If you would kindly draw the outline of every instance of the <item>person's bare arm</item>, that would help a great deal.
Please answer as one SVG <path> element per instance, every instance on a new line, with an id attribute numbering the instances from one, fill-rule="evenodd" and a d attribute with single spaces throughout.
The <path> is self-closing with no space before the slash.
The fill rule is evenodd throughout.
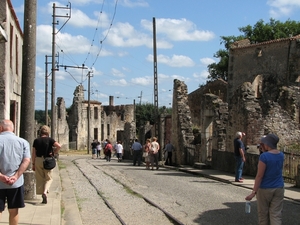
<path id="1" fill-rule="evenodd" d="M 244 163 L 246 161 L 244 151 L 242 148 L 239 148 L 239 151 L 243 161 Z"/>
<path id="2" fill-rule="evenodd" d="M 265 172 L 266 166 L 266 164 L 261 161 L 260 160 L 258 164 L 258 169 L 257 174 L 256 176 L 254 185 L 252 193 L 245 198 L 245 200 L 250 200 L 255 196 L 257 191 L 259 188 L 263 177 Z"/>
<path id="3" fill-rule="evenodd" d="M 29 158 L 24 158 L 19 168 L 14 175 L 9 178 L 8 184 L 12 185 L 13 184 L 15 183 L 28 167 L 30 163 L 31 159 Z"/>
<path id="4" fill-rule="evenodd" d="M 56 142 L 52 145 L 55 147 L 54 154 L 57 154 L 59 151 L 61 147 L 61 145 L 57 142 Z"/>

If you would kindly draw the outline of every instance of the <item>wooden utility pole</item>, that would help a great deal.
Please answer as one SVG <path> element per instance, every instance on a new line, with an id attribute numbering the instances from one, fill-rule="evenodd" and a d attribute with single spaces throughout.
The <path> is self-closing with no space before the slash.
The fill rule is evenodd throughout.
<path id="1" fill-rule="evenodd" d="M 21 111 L 20 132 L 20 136 L 25 139 L 29 142 L 31 147 L 35 137 L 34 133 L 35 127 L 34 113 L 35 103 L 35 85 L 36 63 L 36 24 L 37 0 L 24 0 L 24 31 L 22 65 L 22 79 L 21 102 Z M 24 174 L 25 199 L 34 199 L 36 195 L 35 188 L 35 179 L 33 171 L 31 171 L 31 163 L 28 169 Z"/>
<path id="2" fill-rule="evenodd" d="M 56 6 L 54 2 L 53 4 L 53 13 L 52 18 L 53 16 L 52 27 L 52 71 L 51 69 L 52 74 L 52 78 L 51 95 L 51 136 L 54 140 L 55 139 L 56 129 L 57 129 L 56 124 L 57 117 L 56 116 L 56 106 L 55 101 L 56 101 L 55 97 L 56 93 L 56 78 L 55 74 L 56 70 L 55 55 L 56 48 L 55 47 L 56 41 L 55 36 L 62 28 L 68 21 L 71 17 L 71 4 L 69 1 L 69 6 L 68 4 L 66 7 L 62 7 Z M 60 29 L 56 32 L 55 27 L 58 23 L 59 22 L 55 19 L 59 17 L 68 18 L 64 23 Z M 67 13 L 64 15 L 57 15 L 56 13 L 56 9 L 60 9 L 60 13 L 61 12 L 67 9 L 69 13 Z"/>

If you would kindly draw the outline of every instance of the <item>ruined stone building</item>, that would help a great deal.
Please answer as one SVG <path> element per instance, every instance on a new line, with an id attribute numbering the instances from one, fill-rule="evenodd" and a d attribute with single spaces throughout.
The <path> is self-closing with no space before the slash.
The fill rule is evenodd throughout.
<path id="1" fill-rule="evenodd" d="M 136 137 L 135 119 L 134 112 L 134 105 L 120 105 L 114 106 L 112 95 L 109 98 L 109 106 L 103 106 L 101 102 L 92 100 L 90 101 L 84 99 L 84 89 L 82 85 L 78 85 L 74 92 L 73 102 L 67 114 L 64 99 L 62 98 L 58 98 L 57 103 L 57 139 L 62 145 L 62 150 L 74 149 L 77 150 L 87 150 L 87 145 L 91 143 L 94 139 L 101 141 L 109 139 L 113 144 L 119 140 L 123 142 L 123 146 L 125 150 L 125 155 L 130 155 L 129 151 L 132 140 Z M 88 128 L 89 126 L 90 140 L 88 140 Z M 88 110 L 90 107 L 89 116 L 89 122 L 88 119 Z"/>
<path id="2" fill-rule="evenodd" d="M 227 130 L 227 149 L 233 149 L 232 144 L 233 135 L 239 130 L 246 132 L 246 145 L 255 145 L 261 136 L 271 132 L 277 134 L 280 139 L 279 146 L 286 146 L 300 143 L 299 117 L 300 101 L 300 91 L 299 87 L 300 69 L 300 35 L 294 37 L 269 41 L 257 44 L 252 44 L 247 40 L 236 42 L 230 49 L 228 84 L 228 108 L 229 114 Z"/>
<path id="3" fill-rule="evenodd" d="M 102 116 L 101 127 L 101 140 L 109 139 L 113 145 L 115 143 L 119 140 L 122 141 L 123 147 L 125 151 L 124 153 L 125 157 L 130 156 L 130 147 L 133 141 L 136 137 L 135 108 L 134 104 L 126 105 L 120 105 L 114 106 L 114 100 L 113 96 L 109 96 L 109 106 L 103 106 L 101 112 Z"/>
<path id="4" fill-rule="evenodd" d="M 69 141 L 71 144 L 70 148 L 78 150 L 82 150 L 87 149 L 87 145 L 94 139 L 100 140 L 101 130 L 101 103 L 97 101 L 90 101 L 90 111 L 89 115 L 90 119 L 89 123 L 90 127 L 90 136 L 91 140 L 88 140 L 88 114 L 89 102 L 84 99 L 84 89 L 82 85 L 78 85 L 74 92 L 73 102 L 68 113 L 67 121 L 69 130 Z"/>
<path id="5" fill-rule="evenodd" d="M 19 135 L 21 98 L 22 65 L 22 55 L 23 37 L 23 33 L 10 0 L 6 0 L 4 1 L 0 1 L 0 22 L 1 20 L 0 28 L 2 32 L 0 34 L 0 101 L 0 119 L 9 119 L 13 121 L 15 126 L 15 131 L 16 135 Z"/>
<path id="6" fill-rule="evenodd" d="M 252 45 L 247 39 L 234 43 L 230 50 L 228 83 L 221 80 L 211 82 L 188 95 L 185 84 L 177 80 L 174 81 L 173 109 L 172 119 L 178 141 L 175 141 L 176 146 L 180 148 L 180 152 L 181 162 L 187 162 L 188 145 L 191 140 L 191 128 L 197 128 L 201 130 L 201 142 L 199 151 L 202 156 L 195 159 L 205 163 L 211 160 L 213 168 L 233 172 L 235 163 L 232 156 L 233 148 L 233 140 L 237 131 L 242 131 L 246 133 L 244 141 L 249 148 L 249 152 L 257 152 L 256 146 L 261 136 L 268 133 L 276 133 L 280 139 L 279 146 L 282 148 L 300 143 L 299 115 L 300 101 L 299 77 L 300 73 L 300 36 L 280 39 Z M 248 174 L 253 174 L 258 162 L 252 161 L 255 169 L 246 164 Z M 251 163 L 252 158 L 246 162 Z"/>

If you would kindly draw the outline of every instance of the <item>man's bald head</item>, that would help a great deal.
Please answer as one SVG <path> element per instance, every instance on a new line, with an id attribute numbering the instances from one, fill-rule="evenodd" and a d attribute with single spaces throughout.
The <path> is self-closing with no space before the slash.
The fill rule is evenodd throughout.
<path id="1" fill-rule="evenodd" d="M 5 119 L 5 120 L 0 121 L 0 126 L 1 132 L 6 131 L 8 131 L 13 132 L 14 130 L 14 125 L 12 121 L 10 120 Z"/>

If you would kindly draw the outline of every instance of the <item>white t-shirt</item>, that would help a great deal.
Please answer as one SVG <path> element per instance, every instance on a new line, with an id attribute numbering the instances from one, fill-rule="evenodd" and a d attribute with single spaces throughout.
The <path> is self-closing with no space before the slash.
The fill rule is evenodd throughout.
<path id="1" fill-rule="evenodd" d="M 123 148 L 122 144 L 117 144 L 116 147 L 116 152 L 119 153 L 123 153 Z"/>

